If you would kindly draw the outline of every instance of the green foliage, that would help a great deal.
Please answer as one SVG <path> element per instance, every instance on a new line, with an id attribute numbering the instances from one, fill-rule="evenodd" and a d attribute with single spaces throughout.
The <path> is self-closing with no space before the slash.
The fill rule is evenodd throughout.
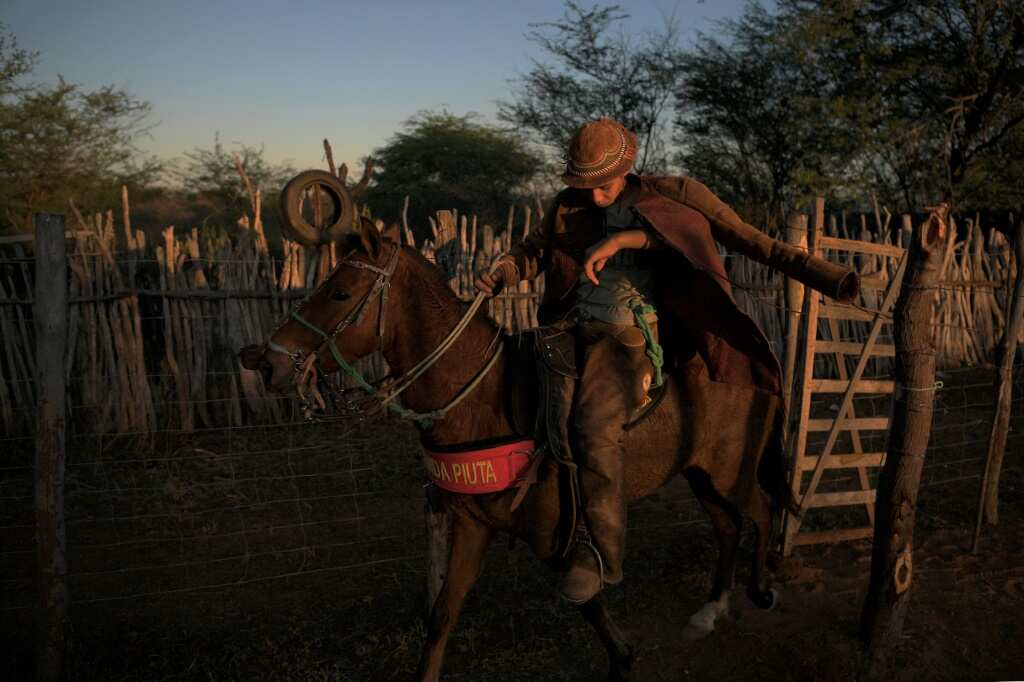
<path id="1" fill-rule="evenodd" d="M 276 197 L 283 186 L 297 172 L 288 163 L 274 164 L 265 160 L 263 147 L 254 147 L 243 144 L 236 144 L 233 150 L 226 149 L 216 134 L 212 149 L 194 148 L 192 152 L 185 152 L 185 163 L 175 172 L 186 192 L 203 207 L 201 219 L 205 222 L 213 221 L 223 225 L 233 225 L 243 213 L 251 212 L 249 195 L 234 161 L 237 156 L 250 180 L 253 190 L 260 189 L 264 214 L 276 210 Z"/>
<path id="2" fill-rule="evenodd" d="M 982 206 L 1019 183 L 997 162 L 1024 116 L 1024 5 L 1018 0 L 929 0 L 917 3 L 898 0 L 782 0 L 778 3 L 784 20 L 795 28 L 794 58 L 820 71 L 824 85 L 817 99 L 832 103 L 834 120 L 858 136 L 864 146 L 858 160 L 866 178 L 892 203 L 909 210 L 949 194 L 963 207 Z"/>
<path id="3" fill-rule="evenodd" d="M 1008 132 L 1000 142 L 978 158 L 972 165 L 966 175 L 961 189 L 962 203 L 965 210 L 992 211 L 1000 214 L 1012 212 L 1020 216 L 1024 207 L 1024 125 L 1018 125 Z"/>
<path id="4" fill-rule="evenodd" d="M 694 48 L 681 59 L 682 82 L 676 100 L 676 138 L 680 151 L 675 159 L 686 172 L 701 179 L 740 211 L 750 222 L 763 226 L 780 225 L 785 210 L 844 182 L 840 174 L 846 165 L 839 159 L 853 154 L 855 139 L 829 115 L 816 95 L 822 85 L 819 73 L 792 58 L 792 38 L 781 19 L 768 14 L 761 6 L 752 3 L 741 18 L 721 23 L 721 38 L 700 35 Z"/>
<path id="5" fill-rule="evenodd" d="M 374 181 L 362 198 L 374 211 L 374 215 L 388 222 L 398 220 L 405 197 L 410 197 L 409 222 L 422 234 L 428 224 L 427 216 L 438 210 L 453 208 L 465 213 L 473 213 L 492 223 L 504 218 L 510 205 L 521 199 L 528 184 L 537 174 L 541 161 L 517 134 L 475 122 L 475 115 L 457 116 L 446 111 L 423 111 L 409 119 L 404 126 L 404 130 L 393 135 L 385 145 L 372 153 L 375 163 Z"/>
<path id="6" fill-rule="evenodd" d="M 648 34 L 639 41 L 632 40 L 623 32 L 613 32 L 628 15 L 617 5 L 587 10 L 571 0 L 566 0 L 564 16 L 556 22 L 534 24 L 528 38 L 541 47 L 553 63 L 535 62 L 531 71 L 519 79 L 513 102 L 499 102 L 499 118 L 520 128 L 532 131 L 559 155 L 564 153 L 573 132 L 584 122 L 605 116 L 616 119 L 637 134 L 639 145 L 636 167 L 641 172 L 663 171 L 668 162 L 666 120 L 678 82 L 681 52 L 677 44 L 677 27 L 670 17 L 662 31 Z"/>
<path id="7" fill-rule="evenodd" d="M 0 26 L 0 221 L 18 230 L 30 229 L 32 212 L 43 210 L 68 212 L 68 199 L 74 199 L 82 208 L 102 208 L 115 204 L 121 183 L 137 188 L 149 184 L 160 172 L 160 163 L 142 156 L 134 144 L 147 130 L 148 103 L 137 100 L 127 91 L 109 85 L 89 92 L 60 78 L 55 86 L 24 85 L 19 80 L 32 72 L 36 56 L 18 48 L 14 37 L 3 33 Z"/>
<path id="8" fill-rule="evenodd" d="M 4 25 L 0 22 L 0 98 L 16 94 L 24 89 L 17 84 L 20 78 L 30 73 L 33 69 L 38 55 L 18 47 L 16 38 L 11 34 L 5 32 Z"/>
<path id="9" fill-rule="evenodd" d="M 774 16 L 752 2 L 739 20 L 725 22 L 715 39 L 703 35 L 683 59 L 683 83 L 677 98 L 676 139 L 682 149 L 676 159 L 689 172 L 703 179 L 750 217 L 772 223 L 816 193 L 828 193 L 834 201 L 852 202 L 874 195 L 893 210 L 912 211 L 950 195 L 963 210 L 1019 208 L 1022 184 L 1020 125 L 1024 117 L 1024 3 L 995 0 L 931 0 L 909 3 L 898 0 L 779 0 Z"/>

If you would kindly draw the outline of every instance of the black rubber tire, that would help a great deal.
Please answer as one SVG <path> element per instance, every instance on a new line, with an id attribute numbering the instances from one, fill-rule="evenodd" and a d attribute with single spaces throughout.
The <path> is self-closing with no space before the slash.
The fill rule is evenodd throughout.
<path id="1" fill-rule="evenodd" d="M 331 243 L 352 232 L 355 207 L 351 196 L 340 180 L 328 172 L 321 170 L 307 170 L 298 174 L 287 183 L 280 194 L 280 207 L 285 229 L 298 241 L 310 246 Z M 301 203 L 305 193 L 312 185 L 320 185 L 322 191 L 326 192 L 333 205 L 334 209 L 327 226 L 321 232 L 303 218 L 301 211 Z"/>

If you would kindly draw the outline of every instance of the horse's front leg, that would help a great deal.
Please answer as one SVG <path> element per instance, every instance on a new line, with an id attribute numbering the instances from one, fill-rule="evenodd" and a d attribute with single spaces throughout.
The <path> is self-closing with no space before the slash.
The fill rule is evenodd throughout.
<path id="1" fill-rule="evenodd" d="M 456 623 L 464 600 L 480 573 L 485 552 L 491 537 L 491 528 L 457 513 L 454 518 L 450 561 L 447 574 L 430 614 L 426 642 L 420 663 L 417 679 L 432 682 L 439 680 L 444 653 L 449 634 Z"/>
<path id="2" fill-rule="evenodd" d="M 628 680 L 635 658 L 635 652 L 611 617 L 600 593 L 589 601 L 578 606 L 581 613 L 584 617 L 594 628 L 608 652 L 609 660 L 609 682 L 624 682 Z"/>

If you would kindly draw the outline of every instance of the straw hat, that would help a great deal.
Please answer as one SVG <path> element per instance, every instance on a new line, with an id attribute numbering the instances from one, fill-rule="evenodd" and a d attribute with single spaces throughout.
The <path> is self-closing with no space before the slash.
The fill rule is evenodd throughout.
<path id="1" fill-rule="evenodd" d="M 636 136 L 619 123 L 609 118 L 602 118 L 585 124 L 576 132 L 570 142 L 565 172 L 562 176 L 563 182 L 571 187 L 584 188 L 593 188 L 601 186 L 618 177 L 623 176 L 631 170 L 635 158 L 637 145 Z"/>

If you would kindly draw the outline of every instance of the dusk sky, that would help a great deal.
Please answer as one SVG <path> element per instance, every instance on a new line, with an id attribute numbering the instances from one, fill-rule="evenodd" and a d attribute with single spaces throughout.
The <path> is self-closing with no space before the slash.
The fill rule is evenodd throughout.
<path id="1" fill-rule="evenodd" d="M 383 143 L 417 110 L 445 108 L 458 115 L 474 111 L 493 122 L 497 99 L 510 97 L 510 80 L 526 72 L 541 50 L 525 38 L 530 23 L 556 20 L 563 14 L 562 2 L 535 0 L 492 2 L 451 1 L 301 2 L 165 2 L 110 0 L 51 2 L 36 0 L 3 0 L 0 17 L 21 47 L 41 53 L 33 80 L 53 83 L 58 75 L 90 88 L 113 83 L 152 103 L 154 128 L 142 148 L 164 158 L 174 158 L 195 147 L 210 147 L 218 130 L 223 143 L 263 145 L 269 161 L 289 160 L 298 168 L 323 166 L 321 139 L 330 138 L 337 160 L 356 167 L 358 159 Z M 625 27 L 631 35 L 662 28 L 665 15 L 676 15 L 684 44 L 691 44 L 698 31 L 713 31 L 715 19 L 739 16 L 744 0 L 642 0 L 620 3 L 631 16 Z"/>

